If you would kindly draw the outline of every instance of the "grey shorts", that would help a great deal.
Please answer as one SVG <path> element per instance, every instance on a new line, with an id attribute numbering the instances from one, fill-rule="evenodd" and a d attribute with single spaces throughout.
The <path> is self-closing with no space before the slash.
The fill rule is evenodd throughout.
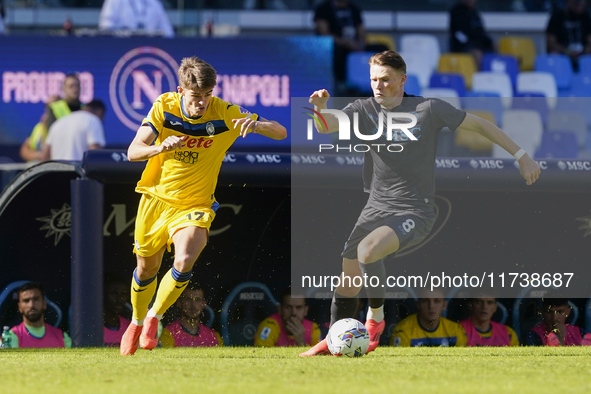
<path id="1" fill-rule="evenodd" d="M 399 213 L 393 213 L 376 210 L 366 206 L 362 212 L 357 222 L 346 243 L 341 256 L 350 259 L 357 259 L 357 248 L 360 242 L 369 234 L 374 230 L 383 226 L 387 226 L 393 229 L 397 235 L 399 240 L 399 247 L 398 252 L 413 246 L 423 241 L 428 235 L 432 229 L 436 218 L 436 213 L 432 210 L 411 210 Z M 392 257 L 395 253 L 389 256 Z"/>

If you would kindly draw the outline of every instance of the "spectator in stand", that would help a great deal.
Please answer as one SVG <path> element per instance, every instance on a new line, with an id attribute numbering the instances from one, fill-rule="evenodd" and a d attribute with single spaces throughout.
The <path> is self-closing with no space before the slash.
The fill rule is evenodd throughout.
<path id="1" fill-rule="evenodd" d="M 475 6 L 476 0 L 460 0 L 450 11 L 450 52 L 457 52 L 472 53 L 479 68 L 482 60 L 483 54 L 494 51 L 493 41 L 486 32 L 479 13 Z"/>
<path id="2" fill-rule="evenodd" d="M 95 99 L 89 103 L 80 111 L 75 112 L 59 119 L 50 127 L 41 156 L 41 161 L 52 160 L 70 160 L 81 161 L 85 151 L 90 150 L 103 148 L 106 144 L 102 122 L 107 108 L 101 100 Z"/>
<path id="3" fill-rule="evenodd" d="M 80 94 L 80 80 L 76 74 L 68 74 L 65 78 L 62 87 L 63 100 L 58 97 L 49 97 L 45 111 L 41 118 L 40 122 L 35 126 L 30 136 L 22 144 L 20 150 L 20 155 L 23 160 L 28 161 L 40 161 L 42 158 L 45 141 L 49 129 L 56 120 L 81 109 Z"/>
<path id="4" fill-rule="evenodd" d="M 334 48 L 333 67 L 335 79 L 338 85 L 343 85 L 346 79 L 346 69 L 347 57 L 349 53 L 357 51 L 363 51 L 365 48 L 365 28 L 362 21 L 361 12 L 359 8 L 348 0 L 328 0 L 317 6 L 314 17 L 315 30 L 318 35 L 325 36 L 332 36 L 334 41 Z"/>
<path id="5" fill-rule="evenodd" d="M 565 54 L 570 57 L 574 68 L 578 70 L 578 57 L 583 54 L 587 54 L 591 53 L 591 17 L 586 8 L 586 0 L 567 0 L 564 7 L 552 13 L 546 29 L 546 40 L 547 52 L 550 54 Z"/>
<path id="6" fill-rule="evenodd" d="M 162 347 L 205 347 L 222 346 L 223 342 L 220 336 L 217 332 L 201 323 L 203 312 L 207 303 L 206 301 L 203 287 L 197 284 L 190 283 L 176 301 L 176 305 L 180 313 L 180 318 L 172 323 L 165 327 L 161 335 L 160 340 Z"/>
<path id="7" fill-rule="evenodd" d="M 10 348 L 58 348 L 71 347 L 71 340 L 67 333 L 46 323 L 44 319 L 44 312 L 47 307 L 44 290 L 40 284 L 35 282 L 30 282 L 25 284 L 18 289 L 18 309 L 23 318 L 23 322 L 10 330 L 11 339 L 10 344 Z"/>
<path id="8" fill-rule="evenodd" d="M 103 32 L 112 32 L 116 34 L 158 35 L 170 38 L 174 37 L 174 30 L 169 20 L 163 5 L 160 0 L 105 0 L 101 9 L 99 17 L 99 30 Z"/>
<path id="9" fill-rule="evenodd" d="M 526 345 L 531 346 L 587 346 L 591 345 L 591 334 L 586 333 L 578 327 L 565 323 L 572 310 L 566 298 L 545 298 L 543 301 L 543 308 L 542 312 L 543 320 L 540 324 L 535 327 L 527 334 Z"/>
<path id="10" fill-rule="evenodd" d="M 129 286 L 126 280 L 113 273 L 107 273 L 104 279 L 104 302 L 103 306 L 104 328 L 104 342 L 106 346 L 113 347 L 119 347 L 123 334 L 132 321 L 122 315 L 128 315 L 126 305 L 126 301 L 129 297 Z"/>
<path id="11" fill-rule="evenodd" d="M 463 328 L 460 324 L 447 319 L 441 316 L 442 312 L 447 306 L 447 302 L 441 289 L 436 289 L 432 291 L 424 291 L 417 303 L 418 313 L 409 316 L 401 321 L 394 327 L 391 337 L 391 345 L 395 346 L 408 347 L 428 346 L 431 347 L 458 347 L 465 346 L 467 341 L 466 334 Z"/>
<path id="12" fill-rule="evenodd" d="M 492 317 L 496 311 L 498 307 L 496 298 L 485 297 L 483 298 L 474 298 L 468 303 L 471 313 L 471 317 L 465 320 L 460 322 L 464 329 L 467 335 L 467 346 L 519 346 L 519 342 L 515 331 L 511 328 L 503 324 L 492 321 Z"/>
<path id="13" fill-rule="evenodd" d="M 306 299 L 302 297 L 292 297 L 291 292 L 291 288 L 287 288 L 281 295 L 281 301 L 278 307 L 278 313 L 271 315 L 260 324 L 255 335 L 254 345 L 266 347 L 311 346 L 316 345 L 320 340 L 320 329 L 317 324 L 304 318 L 308 312 L 308 307 L 306 303 Z"/>

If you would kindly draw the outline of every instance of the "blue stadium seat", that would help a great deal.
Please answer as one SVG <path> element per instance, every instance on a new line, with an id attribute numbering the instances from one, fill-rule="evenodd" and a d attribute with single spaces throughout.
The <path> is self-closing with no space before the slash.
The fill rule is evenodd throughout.
<path id="1" fill-rule="evenodd" d="M 369 69 L 370 71 L 369 60 L 374 53 L 375 52 L 350 52 L 347 58 L 347 75 L 346 79 L 347 87 L 364 93 L 371 92 L 370 78 Z"/>
<path id="2" fill-rule="evenodd" d="M 466 85 L 463 77 L 461 74 L 445 73 L 434 73 L 431 75 L 429 87 L 432 88 L 447 88 L 452 89 L 456 91 L 459 97 L 463 97 L 466 92 Z"/>
<path id="3" fill-rule="evenodd" d="M 481 92 L 468 92 L 466 97 L 462 98 L 462 109 L 469 111 L 487 111 L 493 113 L 497 125 L 501 125 L 502 118 L 505 108 L 498 94 Z"/>
<path id="4" fill-rule="evenodd" d="M 519 72 L 519 66 L 517 60 L 514 56 L 509 55 L 491 54 L 485 54 L 482 60 L 481 71 L 497 72 L 504 73 L 508 74 L 512 83 L 513 87 L 517 86 L 516 85 L 517 76 Z"/>
<path id="5" fill-rule="evenodd" d="M 547 122 L 549 110 L 547 101 L 542 94 L 536 93 L 530 93 L 520 92 L 513 98 L 512 103 L 512 110 L 532 110 L 537 111 L 540 115 L 542 119 L 543 124 L 546 124 Z"/>
<path id="6" fill-rule="evenodd" d="M 587 125 L 591 128 L 591 111 L 588 109 L 591 108 L 591 97 L 559 97 L 557 100 L 555 110 L 558 111 L 575 111 L 580 113 L 584 115 Z"/>
<path id="7" fill-rule="evenodd" d="M 418 77 L 412 74 L 407 74 L 407 80 L 404 86 L 404 90 L 407 94 L 420 96 L 422 91 Z"/>
<path id="8" fill-rule="evenodd" d="M 526 97 L 530 98 L 535 97 L 544 97 L 546 96 L 542 93 L 536 92 L 528 92 L 525 91 L 521 92 L 516 92 L 514 95 L 514 97 Z"/>
<path id="9" fill-rule="evenodd" d="M 559 97 L 591 97 L 591 74 L 586 74 L 580 73 L 574 75 L 572 83 L 570 89 L 564 90 L 559 90 Z"/>
<path id="10" fill-rule="evenodd" d="M 4 313 L 4 309 L 7 308 L 14 307 L 18 302 L 16 291 L 22 286 L 31 281 L 25 280 L 10 282 L 0 294 L 0 317 L 0 327 L 7 325 L 11 327 L 22 322 L 22 318 L 18 317 L 18 319 L 14 320 L 7 318 L 8 313 Z M 62 320 L 62 312 L 60 307 L 45 296 L 45 299 L 48 307 L 45 313 L 45 321 L 55 327 L 59 326 Z"/>
<path id="11" fill-rule="evenodd" d="M 571 85 L 574 72 L 573 71 L 572 63 L 570 59 L 567 55 L 559 54 L 541 54 L 536 56 L 535 67 L 535 71 L 548 72 L 555 76 L 556 85 L 559 90 L 569 89 Z"/>
<path id="12" fill-rule="evenodd" d="M 542 134 L 542 140 L 540 146 L 535 154 L 535 158 L 540 159 L 554 158 L 567 159 L 572 159 L 577 158 L 579 149 L 576 135 L 571 131 L 548 131 Z"/>
<path id="13" fill-rule="evenodd" d="M 548 121 L 546 125 L 546 131 L 571 131 L 576 135 L 579 148 L 584 148 L 586 140 L 588 127 L 587 127 L 585 115 L 578 111 L 552 111 L 548 116 Z"/>
<path id="14" fill-rule="evenodd" d="M 220 315 L 222 335 L 225 346 L 252 346 L 254 342 L 254 337 L 259 324 L 267 317 L 277 312 L 277 307 L 278 303 L 266 285 L 256 282 L 244 282 L 233 289 L 226 298 L 222 306 Z"/>
<path id="15" fill-rule="evenodd" d="M 584 75 L 591 76 L 591 55 L 587 54 L 588 55 L 581 55 L 578 59 L 579 70 L 579 74 Z"/>

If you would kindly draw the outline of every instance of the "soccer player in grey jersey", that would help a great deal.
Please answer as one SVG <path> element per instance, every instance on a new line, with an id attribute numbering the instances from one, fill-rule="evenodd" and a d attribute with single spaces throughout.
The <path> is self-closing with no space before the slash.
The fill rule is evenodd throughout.
<path id="1" fill-rule="evenodd" d="M 348 115 L 359 113 L 359 129 L 362 134 L 375 134 L 381 114 L 383 119 L 387 119 L 387 112 L 410 113 L 416 116 L 418 122 L 410 131 L 417 140 L 411 140 L 408 135 L 393 135 L 393 140 L 404 147 L 401 152 L 393 153 L 383 147 L 378 151 L 376 144 L 366 153 L 363 172 L 365 189 L 370 195 L 346 244 L 343 252 L 342 275 L 350 277 L 367 275 L 379 278 L 381 284 L 386 282 L 384 259 L 388 256 L 415 245 L 422 241 L 429 233 L 435 220 L 433 197 L 436 147 L 440 130 L 445 126 L 453 130 L 459 127 L 479 133 L 511 154 L 518 160 L 520 172 L 528 185 L 534 184 L 540 174 L 540 169 L 536 162 L 501 130 L 493 124 L 481 118 L 457 109 L 442 100 L 411 96 L 404 94 L 404 85 L 406 81 L 406 64 L 398 52 L 386 51 L 374 55 L 369 59 L 371 86 L 375 97 L 356 100 L 342 110 Z M 385 326 L 384 313 L 385 286 L 366 288 L 369 304 L 366 325 L 370 335 L 370 344 L 368 352 L 375 350 Z M 353 317 L 357 307 L 357 295 L 361 289 L 348 281 L 341 281 L 341 285 L 335 290 L 331 307 L 331 324 L 343 318 Z M 319 110 L 327 108 L 329 93 L 323 89 L 313 92 L 309 101 Z M 325 339 L 299 356 L 309 356 L 330 354 L 327 344 Z M 332 133 L 338 130 L 338 118 L 330 114 L 323 114 L 328 130 L 318 129 L 321 133 Z"/>

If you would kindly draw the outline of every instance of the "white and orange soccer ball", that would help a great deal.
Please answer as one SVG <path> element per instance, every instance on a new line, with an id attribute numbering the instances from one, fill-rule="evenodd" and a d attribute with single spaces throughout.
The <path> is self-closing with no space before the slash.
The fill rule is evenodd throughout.
<path id="1" fill-rule="evenodd" d="M 350 318 L 345 318 L 334 323 L 331 327 L 327 335 L 327 342 L 330 352 L 334 355 L 341 355 L 349 357 L 361 357 L 367 352 L 370 340 L 368 331 L 364 325 L 358 320 Z"/>

